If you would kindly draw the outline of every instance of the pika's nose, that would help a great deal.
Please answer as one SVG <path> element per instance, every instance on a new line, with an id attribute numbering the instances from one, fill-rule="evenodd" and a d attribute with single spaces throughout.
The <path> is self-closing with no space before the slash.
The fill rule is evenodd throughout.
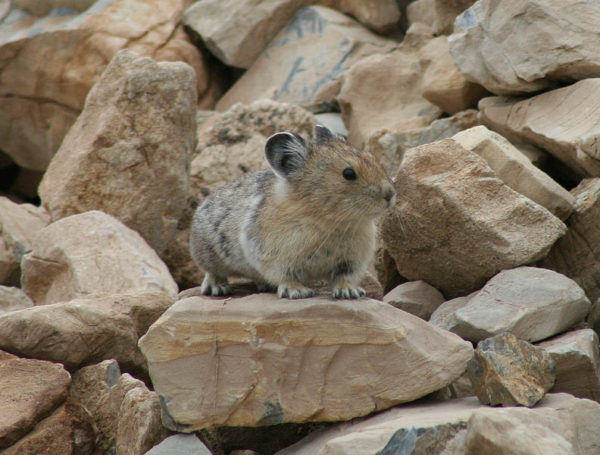
<path id="1" fill-rule="evenodd" d="M 383 190 L 383 195 L 384 199 L 388 202 L 388 207 L 392 206 L 395 202 L 396 191 L 395 190 L 391 185 L 384 185 Z"/>

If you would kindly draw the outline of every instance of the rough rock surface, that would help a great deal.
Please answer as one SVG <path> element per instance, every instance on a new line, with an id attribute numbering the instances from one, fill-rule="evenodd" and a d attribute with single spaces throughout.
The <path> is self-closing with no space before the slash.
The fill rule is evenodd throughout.
<path id="1" fill-rule="evenodd" d="M 5 197 L 0 197 L 0 284 L 13 285 L 18 285 L 20 278 L 20 263 L 24 255 L 30 251 L 34 239 L 38 232 L 49 223 L 50 218 L 45 210 L 29 204 L 17 204 Z"/>
<path id="2" fill-rule="evenodd" d="M 505 97 L 492 97 L 482 99 L 479 104 L 483 123 L 509 139 L 524 142 L 529 142 L 551 153 L 575 173 L 581 177 L 589 177 L 600 176 L 600 151 L 598 147 L 600 132 L 600 126 L 594 114 L 600 103 L 600 77 L 581 81 L 569 86 L 550 91 L 525 99 Z"/>
<path id="3" fill-rule="evenodd" d="M 292 17 L 297 10 L 314 2 L 310 0 L 288 0 L 275 2 L 262 0 L 202 0 L 196 2 L 186 10 L 182 20 L 185 25 L 199 35 L 209 50 L 225 64 L 241 68 L 249 68 L 268 44 Z M 386 32 L 392 30 L 397 24 L 400 18 L 398 4 L 393 0 L 321 0 L 320 3 L 350 14 L 366 25 L 378 32 Z"/>
<path id="4" fill-rule="evenodd" d="M 538 341 L 559 334 L 584 320 L 590 309 L 591 305 L 582 289 L 572 280 L 551 270 L 531 267 L 520 267 L 515 269 L 502 271 L 486 283 L 484 287 L 463 306 L 455 311 L 456 325 L 446 328 L 466 339 L 476 342 L 485 338 L 508 331 L 522 339 L 530 341 Z"/>
<path id="5" fill-rule="evenodd" d="M 478 126 L 458 133 L 451 138 L 467 149 L 473 151 L 483 158 L 501 180 L 508 186 L 546 208 L 553 214 L 564 221 L 574 210 L 575 199 L 570 193 L 537 167 L 520 151 L 502 136 L 488 129 L 484 126 Z"/>
<path id="6" fill-rule="evenodd" d="M 600 75 L 600 57 L 597 51 L 597 44 L 600 40 L 600 34 L 597 24 L 600 19 L 600 6 L 595 2 L 570 0 L 558 3 L 541 0 L 480 0 L 458 17 L 454 34 L 449 37 L 450 50 L 459 69 L 468 79 L 477 82 L 495 94 L 516 94 L 526 92 L 534 92 L 553 86 L 557 81 L 570 82 Z M 568 8 L 569 14 L 565 15 L 565 8 Z"/>
<path id="7" fill-rule="evenodd" d="M 0 348 L 29 357 L 59 362 L 71 370 L 107 359 L 116 359 L 125 370 L 141 373 L 147 370 L 145 360 L 137 348 L 137 341 L 147 331 L 149 326 L 173 303 L 173 299 L 167 294 L 160 292 L 141 292 L 136 294 L 81 298 L 67 302 L 38 306 L 0 316 Z"/>
<path id="8" fill-rule="evenodd" d="M 501 270 L 533 262 L 545 256 L 554 242 L 567 231 L 564 224 L 542 207 L 512 190 L 498 179 L 482 158 L 467 150 L 450 138 L 430 144 L 414 148 L 406 152 L 395 180 L 395 187 L 401 195 L 391 213 L 383 219 L 382 233 L 387 251 L 394 259 L 400 274 L 410 280 L 425 280 L 449 297 L 461 296 L 480 288 L 487 280 Z"/>
<path id="9" fill-rule="evenodd" d="M 61 365 L 39 360 L 25 359 L 8 359 L 0 361 L 0 410 L 0 449 L 10 446 L 34 427 L 37 422 L 47 416 L 65 400 L 70 379 L 70 375 Z"/>
<path id="10" fill-rule="evenodd" d="M 198 93 L 205 93 L 209 83 L 208 76 L 201 53 L 189 40 L 178 24 L 189 1 L 133 0 L 121 1 L 91 0 L 69 1 L 47 0 L 12 2 L 12 7 L 0 25 L 0 52 L 2 56 L 0 67 L 0 148 L 21 166 L 32 170 L 43 171 L 82 108 L 87 94 L 113 56 L 120 50 L 126 48 L 158 60 L 185 61 L 193 67 L 197 75 Z"/>
<path id="11" fill-rule="evenodd" d="M 0 286 L 0 315 L 11 312 L 31 307 L 34 305 L 30 298 L 20 289 L 15 287 Z"/>
<path id="12" fill-rule="evenodd" d="M 472 354 L 471 346 L 453 335 L 434 328 L 422 320 L 383 303 L 367 299 L 343 302 L 316 298 L 293 302 L 268 294 L 260 294 L 242 298 L 225 300 L 194 297 L 178 301 L 155 323 L 140 341 L 140 347 L 148 360 L 151 378 L 165 408 L 167 427 L 188 431 L 220 425 L 249 426 L 266 425 L 289 422 L 345 420 L 417 398 L 444 386 L 460 376 Z M 180 343 L 181 336 L 187 337 L 185 344 Z"/>
<path id="13" fill-rule="evenodd" d="M 349 131 L 348 141 L 361 148 L 371 135 L 382 129 L 407 131 L 425 127 L 442 114 L 442 110 L 422 97 L 423 73 L 426 67 L 421 60 L 420 51 L 432 38 L 430 29 L 421 23 L 411 28 L 402 44 L 392 52 L 380 53 L 364 58 L 352 66 L 342 77 L 342 83 L 337 99 L 340 105 L 344 121 Z"/>
<path id="14" fill-rule="evenodd" d="M 550 355 L 544 350 L 516 337 L 508 332 L 484 340 L 478 343 L 475 353 L 468 365 L 468 374 L 478 399 L 485 404 L 508 406 L 524 405 L 530 407 L 536 404 L 554 384 L 555 378 L 555 364 Z"/>
<path id="15" fill-rule="evenodd" d="M 394 288 L 383 297 L 383 302 L 387 303 L 397 308 L 405 311 L 426 320 L 428 320 L 431 315 L 445 300 L 442 294 L 432 286 L 421 280 L 402 284 Z"/>
<path id="16" fill-rule="evenodd" d="M 158 63 L 125 49 L 115 56 L 87 97 L 83 111 L 65 138 L 49 166 L 39 187 L 42 202 L 54 221 L 72 215 L 92 210 L 100 210 L 113 216 L 140 234 L 160 255 L 172 238 L 186 204 L 189 162 L 195 144 L 197 99 L 194 70 L 184 63 Z"/>
<path id="17" fill-rule="evenodd" d="M 541 262 L 542 266 L 556 271 L 570 277 L 580 285 L 592 302 L 593 307 L 588 320 L 596 330 L 600 329 L 600 259 L 600 231 L 598 221 L 600 214 L 600 178 L 584 179 L 579 186 L 572 191 L 576 199 L 575 211 L 569 220 L 569 230 L 566 235 L 555 244 L 545 259 Z"/>
<path id="18" fill-rule="evenodd" d="M 334 453 L 349 455 L 367 455 L 405 453 L 413 455 L 441 454 L 446 455 L 508 455 L 540 453 L 558 455 L 577 453 L 592 455 L 596 453 L 600 443 L 600 436 L 593 429 L 600 414 L 600 404 L 587 400 L 578 399 L 566 394 L 549 394 L 534 408 L 493 408 L 482 405 L 474 398 L 466 398 L 437 403 L 424 403 L 401 406 L 368 418 L 336 425 L 309 436 L 288 448 L 280 451 L 275 455 L 328 455 Z M 550 451 L 536 452 L 536 439 L 532 439 L 532 434 L 545 436 L 541 447 L 548 448 L 550 441 L 560 441 L 559 449 L 569 449 L 562 452 Z M 527 451 L 515 452 L 514 448 L 526 447 Z M 481 421 L 491 422 L 489 426 L 480 426 Z M 488 444 L 491 438 L 496 444 Z M 576 448 L 579 452 L 570 452 Z"/>
<path id="19" fill-rule="evenodd" d="M 41 305 L 66 301 L 91 294 L 113 294 L 152 290 L 163 291 L 173 296 L 177 295 L 177 286 L 170 275 L 167 268 L 157 255 L 138 234 L 111 216 L 99 211 L 92 211 L 68 217 L 53 223 L 40 231 L 33 244 L 32 251 L 25 256 L 22 262 L 22 288 L 37 305 Z"/>
<path id="20" fill-rule="evenodd" d="M 536 344 L 550 354 L 556 365 L 556 380 L 552 392 L 565 392 L 581 398 L 587 398 L 600 401 L 600 356 L 598 335 L 592 329 L 582 329 L 565 333 L 549 340 Z"/>
<path id="21" fill-rule="evenodd" d="M 316 102 L 331 101 L 331 96 L 321 99 L 322 94 L 331 90 L 331 85 L 337 81 L 340 75 L 361 58 L 376 52 L 384 52 L 390 49 L 395 43 L 375 35 L 347 16 L 325 7 L 313 6 L 298 10 L 292 19 L 273 39 L 248 70 L 217 103 L 217 110 L 224 111 L 237 102 L 248 104 L 253 101 L 266 98 L 278 101 L 300 104 L 310 104 Z"/>

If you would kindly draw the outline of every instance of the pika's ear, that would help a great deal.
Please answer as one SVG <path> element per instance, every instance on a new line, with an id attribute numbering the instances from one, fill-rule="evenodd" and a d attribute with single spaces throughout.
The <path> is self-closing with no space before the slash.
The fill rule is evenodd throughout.
<path id="1" fill-rule="evenodd" d="M 330 130 L 326 127 L 322 125 L 316 125 L 314 133 L 314 139 L 317 144 L 322 144 L 332 140 L 336 139 L 336 135 Z"/>
<path id="2" fill-rule="evenodd" d="M 273 135 L 268 138 L 265 147 L 265 155 L 270 165 L 278 176 L 286 179 L 299 173 L 302 169 L 309 155 L 309 150 L 307 145 L 303 138 L 297 134 L 288 132 L 282 132 Z"/>

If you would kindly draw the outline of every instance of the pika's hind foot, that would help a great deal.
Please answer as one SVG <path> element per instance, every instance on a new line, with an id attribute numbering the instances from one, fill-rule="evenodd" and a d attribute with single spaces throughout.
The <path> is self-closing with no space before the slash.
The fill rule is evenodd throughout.
<path id="1" fill-rule="evenodd" d="M 297 299 L 308 298 L 314 296 L 315 294 L 314 290 L 304 286 L 299 283 L 293 282 L 295 283 L 283 283 L 279 285 L 277 289 L 279 298 Z"/>
<path id="2" fill-rule="evenodd" d="M 339 287 L 333 289 L 332 294 L 333 299 L 354 299 L 362 297 L 367 294 L 364 289 L 360 287 Z"/>
<path id="3" fill-rule="evenodd" d="M 231 288 L 226 278 L 219 280 L 213 275 L 208 272 L 205 276 L 202 284 L 200 290 L 203 295 L 216 296 L 223 296 L 231 294 Z"/>

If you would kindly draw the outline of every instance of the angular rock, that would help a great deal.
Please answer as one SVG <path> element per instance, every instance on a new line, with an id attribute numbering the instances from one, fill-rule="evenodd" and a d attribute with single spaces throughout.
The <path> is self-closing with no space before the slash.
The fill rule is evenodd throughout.
<path id="1" fill-rule="evenodd" d="M 446 36 L 440 36 L 433 39 L 422 48 L 421 57 L 427 67 L 423 75 L 422 96 L 433 104 L 440 107 L 445 113 L 452 114 L 477 106 L 477 102 L 488 93 L 484 88 L 477 84 L 466 80 L 456 67 L 449 51 L 448 40 Z"/>
<path id="2" fill-rule="evenodd" d="M 59 362 L 71 370 L 107 359 L 116 359 L 124 370 L 142 374 L 146 371 L 146 361 L 137 348 L 137 341 L 146 332 L 148 328 L 173 302 L 172 297 L 160 292 L 141 292 L 136 294 L 81 298 L 67 302 L 38 306 L 0 316 L 0 348 L 25 356 Z"/>
<path id="3" fill-rule="evenodd" d="M 115 2 L 100 0 L 68 1 L 13 2 L 10 12 L 0 25 L 0 52 L 3 57 L 0 66 L 0 148 L 9 155 L 19 166 L 38 171 L 43 171 L 81 110 L 87 94 L 110 60 L 120 49 L 127 48 L 157 60 L 186 61 L 196 70 L 198 94 L 203 94 L 209 86 L 208 76 L 201 53 L 190 41 L 178 24 L 189 2 L 185 0 L 164 2 L 160 0 L 134 0 Z"/>
<path id="4" fill-rule="evenodd" d="M 434 4 L 435 0 L 414 0 L 409 3 L 406 8 L 406 16 L 409 24 L 412 25 L 415 23 L 422 23 L 432 27 L 435 20 L 435 8 Z"/>
<path id="5" fill-rule="evenodd" d="M 548 151 L 581 177 L 589 177 L 600 176 L 600 151 L 597 145 L 600 134 L 600 128 L 594 115 L 589 115 L 600 106 L 600 77 L 581 81 L 569 86 L 554 90 L 526 99 L 503 97 L 484 98 L 479 103 L 483 123 L 509 139 L 519 142 L 529 142 Z"/>
<path id="6" fill-rule="evenodd" d="M 449 330 L 473 342 L 508 331 L 520 338 L 529 341 L 538 341 L 559 334 L 585 319 L 591 305 L 582 289 L 572 280 L 551 270 L 529 267 L 521 267 L 503 271 L 487 282 L 485 286 L 463 306 L 455 311 L 456 325 Z"/>
<path id="7" fill-rule="evenodd" d="M 431 30 L 422 24 L 418 24 L 410 28 L 402 44 L 392 52 L 376 54 L 365 58 L 354 64 L 342 77 L 342 83 L 338 98 L 344 121 L 349 131 L 348 140 L 360 149 L 371 135 L 382 129 L 407 131 L 425 127 L 442 114 L 441 110 L 422 97 L 423 73 L 426 67 L 422 64 L 420 53 L 424 45 L 432 39 Z"/>
<path id="8" fill-rule="evenodd" d="M 383 302 L 387 303 L 397 308 L 405 311 L 426 320 L 428 320 L 431 315 L 445 300 L 442 294 L 432 286 L 423 281 L 414 281 L 399 285 L 389 292 L 383 297 Z"/>
<path id="9" fill-rule="evenodd" d="M 495 94 L 515 94 L 538 91 L 555 85 L 557 81 L 566 82 L 600 76 L 600 57 L 597 51 L 600 33 L 596 25 L 600 19 L 600 6 L 594 2 L 584 2 L 573 0 L 558 3 L 541 0 L 480 0 L 458 17 L 454 34 L 449 37 L 450 50 L 459 69 L 468 79 L 478 83 Z M 565 8 L 568 8 L 569 14 L 565 15 Z"/>
<path id="10" fill-rule="evenodd" d="M 511 189 L 498 179 L 482 158 L 465 149 L 453 140 L 444 140 L 414 148 L 406 152 L 395 180 L 395 186 L 401 196 L 390 214 L 383 219 L 382 232 L 386 248 L 395 261 L 400 274 L 410 280 L 425 280 L 449 297 L 461 296 L 478 289 L 491 277 L 501 270 L 531 263 L 544 257 L 554 242 L 567 231 L 565 225 L 545 209 Z"/>
<path id="11" fill-rule="evenodd" d="M 2 455 L 32 455 L 47 454 L 76 455 L 93 453 L 95 440 L 93 430 L 91 426 L 84 416 L 78 414 L 77 410 L 68 405 L 62 405 L 52 414 L 37 424 L 33 430 L 13 445 L 2 451 Z"/>
<path id="12" fill-rule="evenodd" d="M 501 180 L 508 186 L 546 208 L 553 214 L 563 221 L 574 211 L 575 198 L 566 190 L 545 173 L 532 164 L 530 160 L 507 140 L 499 134 L 489 130 L 484 126 L 478 126 L 458 133 L 451 138 L 467 149 L 473 151 L 483 158 Z"/>
<path id="13" fill-rule="evenodd" d="M 434 20 L 432 26 L 433 32 L 438 35 L 441 34 L 449 34 L 453 32 L 456 17 L 477 1 L 475 0 L 433 0 L 433 10 Z"/>
<path id="14" fill-rule="evenodd" d="M 556 365 L 556 380 L 552 392 L 565 392 L 581 398 L 588 398 L 593 400 L 600 401 L 600 360 L 598 335 L 592 329 L 582 329 L 566 333 L 536 345 L 549 353 Z"/>
<path id="15" fill-rule="evenodd" d="M 456 316 L 456 311 L 468 304 L 468 302 L 479 292 L 477 291 L 466 296 L 458 297 L 447 301 L 443 303 L 434 311 L 429 319 L 430 323 L 439 327 L 445 330 L 452 331 L 453 329 L 458 323 Z"/>
<path id="16" fill-rule="evenodd" d="M 312 6 L 298 10 L 290 21 L 272 40 L 247 71 L 217 103 L 217 110 L 224 111 L 239 102 L 247 104 L 253 101 L 266 98 L 296 104 L 310 104 L 320 99 L 320 92 L 326 91 L 351 65 L 363 57 L 378 52 L 386 52 L 396 43 L 380 37 L 363 28 L 360 24 L 341 13 L 321 6 Z"/>
<path id="17" fill-rule="evenodd" d="M 553 386 L 555 379 L 555 363 L 546 351 L 514 336 L 513 334 L 505 333 L 483 340 L 478 343 L 475 353 L 468 365 L 468 374 L 478 399 L 484 404 L 511 406 L 521 405 L 531 407 L 544 397 L 545 393 Z"/>
<path id="18" fill-rule="evenodd" d="M 48 224 L 50 219 L 46 211 L 29 204 L 17 204 L 5 197 L 0 197 L 0 283 L 8 285 L 18 285 L 20 281 L 20 263 L 24 255 L 30 251 L 34 239 L 38 232 Z"/>
<path id="19" fill-rule="evenodd" d="M 92 211 L 68 217 L 53 223 L 40 231 L 33 244 L 32 251 L 22 259 L 22 288 L 37 306 L 65 301 L 93 294 L 116 294 L 155 290 L 162 291 L 173 296 L 177 295 L 177 286 L 170 275 L 168 269 L 158 256 L 139 235 L 111 216 L 99 211 Z"/>
<path id="20" fill-rule="evenodd" d="M 116 455 L 142 455 L 167 437 L 167 429 L 162 425 L 161 416 L 161 406 L 157 394 L 145 388 L 139 387 L 127 392 L 120 407 L 119 412 L 116 441 Z"/>
<path id="21" fill-rule="evenodd" d="M 194 70 L 184 63 L 158 63 L 125 49 L 115 56 L 87 97 L 83 111 L 65 138 L 49 166 L 39 187 L 39 192 L 43 205 L 50 213 L 53 221 L 90 210 L 100 210 L 113 216 L 140 234 L 160 255 L 171 240 L 186 204 L 189 162 L 195 144 L 197 99 Z"/>
<path id="22" fill-rule="evenodd" d="M 61 365 L 39 360 L 25 359 L 8 359 L 0 362 L 0 412 L 0 449 L 8 447 L 17 441 L 30 430 L 41 420 L 50 414 L 65 400 L 70 379 L 70 375 Z"/>
<path id="23" fill-rule="evenodd" d="M 84 367 L 78 370 L 73 374 L 71 384 L 69 388 L 69 402 L 83 409 L 87 415 L 93 416 L 101 397 L 117 384 L 121 376 L 121 372 L 117 361 L 113 359 L 109 359 L 96 364 Z"/>
<path id="24" fill-rule="evenodd" d="M 11 312 L 31 307 L 34 305 L 30 298 L 20 289 L 15 287 L 0 286 L 0 315 Z"/>
<path id="25" fill-rule="evenodd" d="M 370 136 L 365 146 L 366 150 L 378 157 L 380 161 L 390 176 L 396 175 L 398 168 L 406 150 L 415 147 L 451 137 L 461 131 L 479 125 L 478 111 L 471 109 L 456 114 L 450 117 L 435 120 L 426 127 L 408 131 L 394 130 L 380 130 Z"/>
<path id="26" fill-rule="evenodd" d="M 152 381 L 164 407 L 163 421 L 169 428 L 190 431 L 213 426 L 253 426 L 292 422 L 346 420 L 417 398 L 444 386 L 460 376 L 472 354 L 472 346 L 447 332 L 434 328 L 422 320 L 383 303 L 368 299 L 344 302 L 316 298 L 293 302 L 268 294 L 226 300 L 194 297 L 178 301 L 155 323 L 140 341 L 140 347 L 148 360 Z"/>
<path id="27" fill-rule="evenodd" d="M 406 405 L 392 409 L 371 417 L 335 425 L 307 437 L 289 448 L 280 451 L 275 455 L 327 455 L 331 454 L 358 455 L 394 454 L 429 455 L 435 454 L 452 455 L 496 455 L 546 453 L 559 454 L 555 452 L 535 452 L 535 440 L 528 435 L 541 433 L 549 436 L 552 432 L 561 443 L 565 440 L 573 447 L 577 447 L 579 454 L 592 455 L 596 454 L 600 437 L 594 427 L 600 415 L 600 404 L 587 400 L 578 399 L 566 394 L 549 394 L 534 408 L 493 408 L 482 405 L 474 398 L 466 398 L 437 403 L 423 403 Z M 493 424 L 503 419 L 507 424 L 497 429 L 505 434 L 520 434 L 516 444 L 512 438 L 512 447 L 503 446 L 506 451 L 486 451 L 485 445 L 475 445 L 476 441 L 469 442 L 468 453 L 465 447 L 465 437 L 469 432 L 471 440 L 483 430 L 478 423 L 486 418 Z M 533 450 L 523 452 L 513 450 L 523 446 Z M 571 452 L 560 452 L 560 455 L 565 455 Z"/>
<path id="28" fill-rule="evenodd" d="M 170 436 L 147 452 L 145 455 L 212 455 L 206 446 L 193 434 L 176 434 L 171 436 Z"/>
<path id="29" fill-rule="evenodd" d="M 566 235 L 555 244 L 545 259 L 541 262 L 541 266 L 551 269 L 570 277 L 580 285 L 592 302 L 593 307 L 588 319 L 590 323 L 596 330 L 600 330 L 600 259 L 600 229 L 598 222 L 600 215 L 600 178 L 583 180 L 579 186 L 571 191 L 576 199 L 575 211 L 569 219 L 569 230 Z"/>

